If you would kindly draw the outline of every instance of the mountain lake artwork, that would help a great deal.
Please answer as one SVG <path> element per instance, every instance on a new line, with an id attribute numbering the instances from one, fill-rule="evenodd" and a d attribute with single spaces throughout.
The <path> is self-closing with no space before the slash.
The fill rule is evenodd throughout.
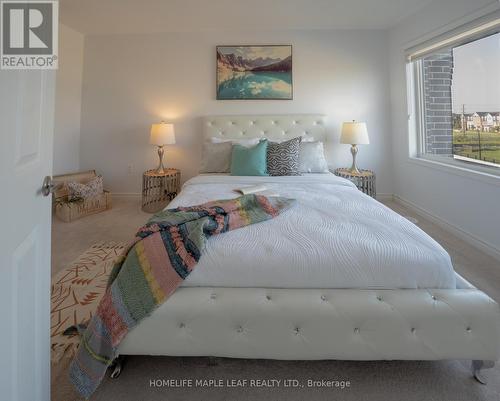
<path id="1" fill-rule="evenodd" d="M 242 99 L 259 99 L 292 100 L 292 45 L 268 45 L 266 46 L 217 46 L 217 100 Z"/>

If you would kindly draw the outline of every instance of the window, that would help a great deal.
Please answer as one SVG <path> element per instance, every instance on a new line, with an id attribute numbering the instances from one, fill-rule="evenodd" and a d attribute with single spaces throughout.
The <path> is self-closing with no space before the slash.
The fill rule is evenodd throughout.
<path id="1" fill-rule="evenodd" d="M 500 22 L 497 21 L 475 29 L 468 34 L 464 33 L 413 52 L 409 56 L 413 92 L 414 114 L 413 122 L 416 129 L 416 157 L 435 159 L 446 163 L 461 164 L 470 168 L 486 168 L 500 173 Z"/>

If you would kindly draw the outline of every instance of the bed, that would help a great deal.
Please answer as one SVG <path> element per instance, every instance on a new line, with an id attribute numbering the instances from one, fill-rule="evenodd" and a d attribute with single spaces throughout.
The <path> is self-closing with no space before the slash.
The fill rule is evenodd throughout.
<path id="1" fill-rule="evenodd" d="M 436 242 L 412 223 L 358 190 L 348 181 L 330 174 L 309 174 L 293 177 L 237 177 L 221 174 L 206 174 L 189 179 L 169 207 L 188 206 L 215 199 L 236 197 L 235 188 L 264 183 L 270 192 L 297 199 L 297 205 L 284 215 L 270 221 L 230 232 L 210 239 L 205 252 L 195 270 L 169 300 L 127 335 L 119 348 L 120 355 L 200 356 L 294 360 L 300 359 L 379 360 L 423 360 L 468 359 L 473 361 L 472 367 L 475 377 L 484 383 L 480 369 L 491 366 L 500 355 L 500 309 L 497 303 L 457 274 L 446 251 Z M 301 135 L 325 141 L 325 123 L 321 115 L 288 115 L 284 116 L 230 116 L 208 117 L 203 120 L 204 137 L 286 139 Z M 119 373 L 120 363 L 114 373 Z"/>

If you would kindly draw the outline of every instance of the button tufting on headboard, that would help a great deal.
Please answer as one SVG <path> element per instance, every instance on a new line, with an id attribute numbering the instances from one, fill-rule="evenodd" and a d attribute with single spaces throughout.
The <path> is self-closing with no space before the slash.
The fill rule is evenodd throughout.
<path id="1" fill-rule="evenodd" d="M 212 137 L 223 137 L 229 139 L 237 139 L 243 136 L 247 138 L 260 138 L 265 137 L 271 140 L 275 139 L 280 141 L 294 138 L 298 136 L 302 136 L 313 137 L 315 140 L 326 141 L 325 117 L 318 114 L 301 114 L 299 115 L 242 115 L 220 116 L 210 116 L 204 118 L 204 130 L 203 135 L 206 140 Z"/>

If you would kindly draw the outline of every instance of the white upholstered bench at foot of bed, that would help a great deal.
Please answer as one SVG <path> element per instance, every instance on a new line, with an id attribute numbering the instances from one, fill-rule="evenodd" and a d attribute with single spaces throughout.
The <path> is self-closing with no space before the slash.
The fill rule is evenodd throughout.
<path id="1" fill-rule="evenodd" d="M 474 288 L 450 290 L 410 290 L 289 289 L 226 288 L 187 287 L 178 289 L 167 302 L 128 334 L 118 349 L 121 355 L 208 356 L 222 357 L 297 360 L 333 359 L 338 360 L 427 360 L 464 359 L 496 361 L 500 355 L 500 309 L 498 304 L 482 292 Z"/>

